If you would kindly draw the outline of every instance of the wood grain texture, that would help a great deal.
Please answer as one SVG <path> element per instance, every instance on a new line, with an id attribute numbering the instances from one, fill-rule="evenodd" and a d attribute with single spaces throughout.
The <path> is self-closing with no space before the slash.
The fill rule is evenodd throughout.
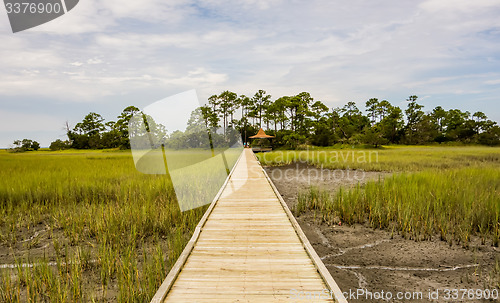
<path id="1" fill-rule="evenodd" d="M 316 255 L 307 251 L 312 248 L 308 242 L 304 243 L 303 234 L 296 222 L 291 220 L 289 211 L 279 198 L 275 187 L 264 172 L 250 149 L 245 149 L 225 184 L 200 223 L 194 236 L 151 302 L 299 302 L 305 300 L 311 302 L 346 302 L 344 298 L 331 299 L 338 294 L 338 288 L 331 290 L 333 278 L 320 271 L 324 266 Z"/>

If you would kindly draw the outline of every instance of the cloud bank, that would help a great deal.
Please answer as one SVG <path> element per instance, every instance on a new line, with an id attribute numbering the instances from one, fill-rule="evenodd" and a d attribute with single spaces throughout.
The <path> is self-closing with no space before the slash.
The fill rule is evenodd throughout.
<path id="1" fill-rule="evenodd" d="M 0 13 L 0 66 L 0 113 L 14 113 L 29 135 L 29 129 L 37 130 L 40 120 L 47 120 L 47 131 L 59 136 L 64 120 L 74 124 L 86 114 L 83 108 L 99 112 L 111 120 L 127 105 L 143 106 L 170 95 L 195 88 L 201 100 L 227 89 L 243 94 L 252 94 L 259 89 L 265 89 L 275 97 L 307 91 L 331 107 L 340 106 L 349 101 L 357 101 L 360 106 L 369 98 L 376 97 L 404 106 L 404 99 L 411 94 L 418 94 L 428 110 L 437 105 L 471 111 L 482 110 L 494 119 L 500 120 L 500 109 L 498 103 L 500 76 L 500 2 L 492 0 L 468 1 L 464 0 L 394 1 L 369 0 L 339 1 L 273 1 L 251 0 L 228 1 L 220 0 L 198 1 L 176 0 L 172 1 L 86 0 L 62 17 L 34 29 L 15 34 L 11 33 L 6 14 Z M 13 140 L 10 129 L 2 125 L 0 132 L 0 146 L 6 146 Z"/>

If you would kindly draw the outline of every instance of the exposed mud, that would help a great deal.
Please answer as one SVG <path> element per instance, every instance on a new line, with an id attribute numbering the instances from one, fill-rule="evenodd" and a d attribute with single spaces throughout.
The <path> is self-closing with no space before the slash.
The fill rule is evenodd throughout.
<path id="1" fill-rule="evenodd" d="M 99 268 L 98 249 L 98 244 L 96 239 L 79 239 L 75 242 L 71 242 L 61 229 L 51 229 L 48 224 L 41 222 L 29 229 L 23 228 L 15 231 L 16 241 L 8 241 L 13 243 L 0 243 L 0 273 L 6 274 L 10 273 L 13 280 L 17 280 L 18 267 L 27 268 L 33 268 L 42 264 L 50 266 L 55 270 L 60 266 L 70 265 L 75 262 L 80 263 L 83 270 L 81 281 L 82 291 L 84 295 L 82 302 L 117 302 L 119 298 L 118 277 L 112 277 L 105 289 L 102 288 L 101 275 Z M 152 252 L 155 246 L 148 241 L 144 241 L 141 248 L 138 252 L 137 265 L 140 270 L 144 264 L 144 251 Z M 24 292 L 21 295 L 21 302 L 28 301 Z M 75 258 L 78 254 L 79 258 Z"/>
<path id="2" fill-rule="evenodd" d="M 299 216 L 297 220 L 316 251 L 350 302 L 496 302 L 496 300 L 469 300 L 466 293 L 465 299 L 445 300 L 445 289 L 491 289 L 490 274 L 495 263 L 495 256 L 500 256 L 500 249 L 487 245 L 481 245 L 477 239 L 472 241 L 470 250 L 456 245 L 450 246 L 437 237 L 430 241 L 417 242 L 404 239 L 398 235 L 385 230 L 377 230 L 361 225 L 347 226 L 329 225 L 315 221 L 313 213 L 306 213 Z M 303 164 L 294 164 L 280 167 L 267 167 L 266 170 L 290 208 L 296 203 L 299 192 L 314 186 L 334 192 L 341 187 L 351 187 L 372 180 L 381 179 L 391 174 L 385 172 L 337 171 L 316 168 Z M 14 245 L 0 245 L 0 270 L 7 270 L 14 267 L 19 260 L 26 266 L 31 267 L 30 261 L 46 258 L 50 265 L 55 265 L 58 256 L 64 260 L 67 255 L 74 255 L 77 246 L 65 236 L 62 230 L 49 228 L 43 221 L 29 229 L 18 230 L 15 235 L 17 239 Z M 103 302 L 116 302 L 118 293 L 117 281 L 113 278 L 105 294 L 100 288 L 99 272 L 94 264 L 99 262 L 91 257 L 87 261 L 89 269 L 84 272 L 85 278 L 83 288 L 88 297 L 98 297 Z M 349 295 L 361 289 L 365 289 L 375 294 L 384 292 L 386 300 L 366 299 L 366 295 L 355 297 Z M 88 242 L 86 248 L 90 256 L 97 256 L 97 244 Z M 418 299 L 396 299 L 398 293 L 415 297 L 421 295 Z M 439 290 L 437 300 L 429 299 L 429 291 L 434 293 Z M 392 294 L 393 299 L 387 300 L 388 291 Z M 69 247 L 68 251 L 56 247 Z M 143 256 L 140 254 L 139 267 Z M 299 302 L 309 301 L 305 299 Z"/>
<path id="3" fill-rule="evenodd" d="M 437 237 L 429 241 L 418 242 L 404 239 L 396 233 L 384 230 L 377 230 L 361 225 L 347 226 L 329 225 L 316 221 L 312 213 L 305 213 L 296 218 L 314 248 L 336 281 L 340 288 L 347 296 L 348 302 L 497 302 L 497 300 L 469 299 L 466 293 L 463 300 L 461 289 L 492 289 L 491 275 L 495 262 L 495 257 L 499 257 L 500 250 L 490 245 L 481 245 L 479 240 L 473 239 L 469 250 L 457 245 L 451 246 Z M 357 171 L 344 171 L 345 178 L 328 178 L 330 172 L 302 164 L 294 164 L 280 167 L 265 167 L 266 170 L 290 208 L 297 202 L 298 193 L 314 186 L 334 192 L 341 187 L 348 187 L 385 177 L 390 173 L 367 172 L 363 173 L 358 170 L 357 175 L 364 178 L 347 178 L 349 172 L 352 177 Z M 369 291 L 374 296 L 384 291 L 384 300 L 372 298 L 368 295 L 352 296 L 361 289 Z M 445 300 L 447 289 L 457 289 L 460 298 Z M 397 295 L 402 295 L 403 299 L 398 299 Z M 287 170 L 289 178 L 284 177 Z M 388 293 L 393 297 L 389 300 Z M 428 292 L 433 292 L 431 297 Z"/>

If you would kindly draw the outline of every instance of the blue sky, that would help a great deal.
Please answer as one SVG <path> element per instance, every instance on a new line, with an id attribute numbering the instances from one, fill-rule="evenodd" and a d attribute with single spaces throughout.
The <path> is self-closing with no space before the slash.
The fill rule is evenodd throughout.
<path id="1" fill-rule="evenodd" d="M 227 89 L 252 96 L 258 89 L 264 89 L 275 98 L 307 91 L 330 107 L 342 106 L 349 101 L 355 101 L 362 109 L 366 100 L 375 96 L 405 108 L 405 98 L 415 94 L 428 111 L 438 105 L 474 112 L 483 111 L 493 120 L 500 121 L 500 4 L 498 0 L 448 0 L 406 1 L 357 0 L 347 1 L 328 0 L 294 1 L 268 0 L 197 1 L 177 0 L 168 1 L 158 0 L 139 1 L 123 0 L 82 0 L 75 8 L 62 17 L 34 29 L 12 34 L 4 7 L 0 13 L 0 146 L 7 147 L 16 139 L 31 138 L 47 146 L 56 138 L 65 139 L 64 125 L 67 120 L 72 127 L 90 111 L 98 112 L 108 119 L 114 119 L 128 104 L 143 107 L 160 99 L 195 88 L 201 100 Z"/>

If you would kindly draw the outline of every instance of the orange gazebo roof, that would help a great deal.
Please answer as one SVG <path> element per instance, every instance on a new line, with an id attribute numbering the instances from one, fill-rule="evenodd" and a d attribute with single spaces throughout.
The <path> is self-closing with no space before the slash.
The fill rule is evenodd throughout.
<path id="1" fill-rule="evenodd" d="M 276 137 L 265 134 L 264 130 L 261 128 L 260 128 L 257 134 L 253 136 L 249 137 L 249 138 L 253 139 L 256 138 L 260 139 L 261 138 L 274 138 Z"/>

